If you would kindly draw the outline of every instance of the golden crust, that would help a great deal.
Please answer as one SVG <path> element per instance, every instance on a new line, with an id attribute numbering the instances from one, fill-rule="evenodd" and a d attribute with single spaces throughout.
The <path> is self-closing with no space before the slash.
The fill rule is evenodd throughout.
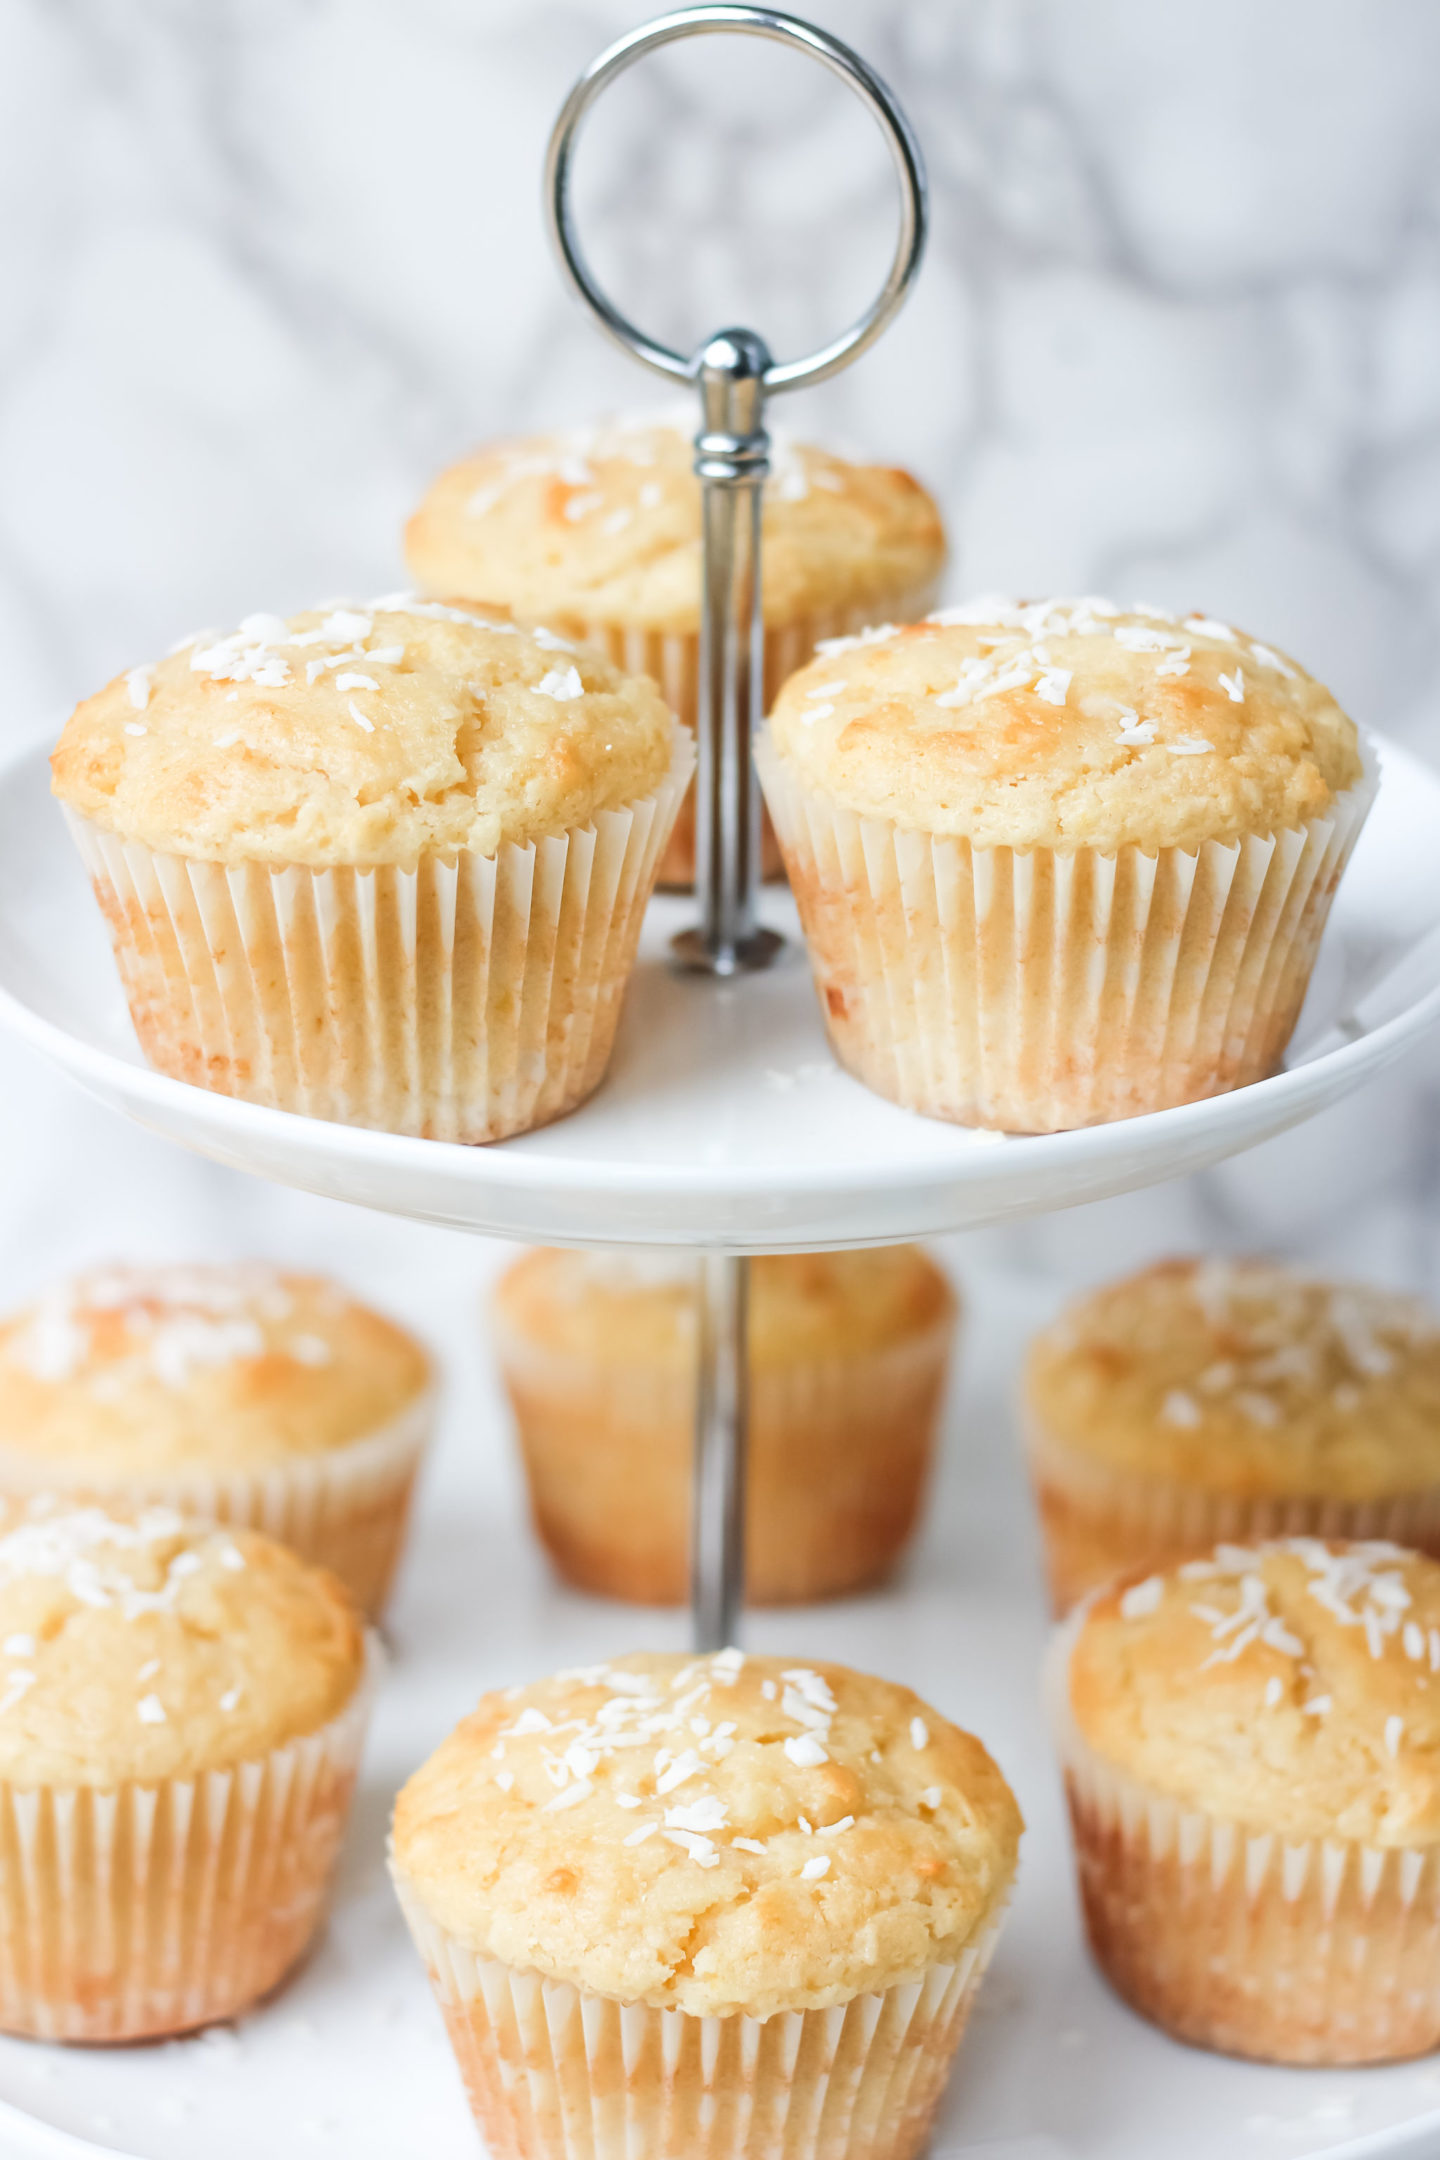
<path id="1" fill-rule="evenodd" d="M 598 813 L 644 799 L 659 787 L 673 755 L 673 720 L 654 685 L 556 637 L 402 595 L 364 607 L 250 618 L 228 638 L 193 638 L 158 664 L 118 677 L 74 711 L 52 758 L 53 788 L 62 801 L 119 837 L 200 861 L 413 867 L 423 855 L 487 854 L 586 826 Z"/>
<path id="2" fill-rule="evenodd" d="M 1240 1548 L 1220 1545 L 1212 1556 L 1111 1586 L 1083 1611 L 1068 1665 L 1070 1707 L 1082 1738 L 1108 1763 L 1154 1791 L 1227 1820 L 1292 1841 L 1339 1838 L 1380 1846 L 1414 1847 L 1440 1840 L 1440 1564 L 1387 1544 L 1291 1539 Z"/>
<path id="3" fill-rule="evenodd" d="M 1356 729 L 1323 687 L 1283 656 L 1220 623 L 1117 608 L 1098 600 L 1021 603 L 984 600 L 929 617 L 921 623 L 834 642 L 783 687 L 770 718 L 773 744 L 808 780 L 851 810 L 909 828 L 1019 849 L 1185 848 L 1296 828 L 1324 814 L 1362 772 Z"/>
<path id="4" fill-rule="evenodd" d="M 506 1270 L 493 1292 L 497 1314 L 504 1327 L 538 1346 L 605 1365 L 684 1367 L 694 1360 L 697 1284 L 693 1260 L 685 1256 L 534 1248 Z M 870 1353 L 929 1330 L 955 1311 L 955 1296 L 943 1271 L 919 1246 L 905 1245 L 846 1253 L 759 1256 L 753 1264 L 749 1333 L 751 1362 L 758 1371 Z"/>
<path id="5" fill-rule="evenodd" d="M 64 1284 L 0 1324 L 0 1483 L 43 1473 L 98 1482 L 168 1471 L 251 1470 L 329 1451 L 382 1429 L 417 1399 L 430 1382 L 429 1358 L 412 1336 L 322 1279 L 246 1264 L 232 1266 L 97 1269 Z"/>
<path id="6" fill-rule="evenodd" d="M 330 1722 L 353 1696 L 364 1669 L 364 1630 L 353 1602 L 336 1579 L 259 1534 L 186 1523 L 169 1508 L 128 1511 L 40 1500 L 0 1503 L 0 1780 L 21 1788 L 48 1785 L 106 1788 L 129 1780 L 148 1784 L 253 1760 Z"/>
<path id="7" fill-rule="evenodd" d="M 443 597 L 461 596 L 579 633 L 585 625 L 622 625 L 669 632 L 694 632 L 699 623 L 700 501 L 689 428 L 642 419 L 491 444 L 439 476 L 406 528 L 406 556 L 411 573 L 425 589 Z M 945 536 L 937 506 L 905 471 L 851 463 L 780 437 L 763 503 L 764 616 L 772 624 L 883 601 L 932 585 L 945 561 Z"/>
<path id="8" fill-rule="evenodd" d="M 1369 1286 L 1329 1283 L 1259 1260 L 1169 1260 L 1102 1288 L 1073 1303 L 1029 1348 L 1025 1379 L 1026 1404 L 1042 1442 L 1127 1471 L 1177 1481 L 1211 1493 L 1372 1500 L 1440 1485 L 1440 1320 L 1416 1299 Z"/>
<path id="9" fill-rule="evenodd" d="M 1013 1878 L 1022 1823 L 1010 1790 L 981 1744 L 937 1716 L 906 1689 L 829 1664 L 812 1668 L 730 1652 L 704 1661 L 648 1654 L 486 1697 L 401 1791 L 394 1820 L 394 1864 L 436 1922 L 475 1951 L 607 1997 L 700 2015 L 775 2012 L 837 2004 L 956 1957 L 1003 1901 Z"/>

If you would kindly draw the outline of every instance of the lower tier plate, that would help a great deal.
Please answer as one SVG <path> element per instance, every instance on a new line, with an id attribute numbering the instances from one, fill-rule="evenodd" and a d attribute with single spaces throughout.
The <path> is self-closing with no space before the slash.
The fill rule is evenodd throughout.
<path id="1" fill-rule="evenodd" d="M 663 898 L 652 904 L 609 1078 L 587 1106 L 544 1130 L 496 1146 L 469 1148 L 329 1124 L 246 1104 L 151 1073 L 139 1056 L 88 884 L 50 796 L 44 758 L 34 751 L 0 773 L 0 1015 L 95 1094 L 163 1135 L 230 1165 L 335 1198 L 498 1236 L 546 1241 L 724 1245 L 745 1251 L 798 1250 L 903 1240 L 1103 1197 L 1207 1166 L 1312 1116 L 1398 1056 L 1440 1009 L 1440 779 L 1398 747 L 1381 745 L 1382 789 L 1338 898 L 1287 1071 L 1228 1096 L 1089 1130 L 1017 1139 L 964 1130 L 901 1111 L 850 1080 L 829 1056 L 788 896 L 767 894 L 766 913 L 791 941 L 772 971 L 728 985 L 677 975 L 666 962 L 670 937 L 694 915 L 689 900 Z"/>
<path id="2" fill-rule="evenodd" d="M 473 1331 L 473 1278 L 456 1284 L 454 1266 L 415 1289 L 415 1305 L 457 1372 L 441 1448 L 425 1491 L 393 1626 L 392 1655 L 329 1934 L 288 1991 L 236 2027 L 161 2045 L 107 2052 L 0 2040 L 0 2149 L 8 2160 L 395 2160 L 477 2160 L 481 2153 L 440 2023 L 384 1877 L 384 1834 L 394 1788 L 484 1688 L 639 1647 L 682 1647 L 682 1618 L 608 1605 L 555 1590 L 526 1532 L 503 1445 L 502 1409 L 484 1379 L 465 1383 L 464 1337 Z M 1038 1667 L 1045 1627 L 1030 1520 L 1004 1405 L 1022 1337 L 1050 1313 L 1050 1295 L 1013 1279 L 970 1286 L 964 1384 L 948 1422 L 948 1449 L 927 1532 L 906 1581 L 888 1592 L 830 1607 L 753 1615 L 746 1630 L 751 1647 L 849 1662 L 905 1680 L 988 1742 L 1017 1791 L 1028 1823 L 1015 1906 L 960 2057 L 931 2160 L 1389 2160 L 1433 2160 L 1440 2147 L 1440 2059 L 1365 2071 L 1289 2071 L 1228 2061 L 1171 2043 L 1123 2008 L 1093 1973 L 1080 1941 L 1060 1792 L 1038 1713 Z"/>

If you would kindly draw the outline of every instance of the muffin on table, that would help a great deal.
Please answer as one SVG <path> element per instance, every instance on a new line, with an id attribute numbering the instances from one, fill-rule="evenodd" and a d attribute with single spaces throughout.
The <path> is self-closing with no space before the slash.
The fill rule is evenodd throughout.
<path id="1" fill-rule="evenodd" d="M 751 1386 L 747 1513 L 747 1593 L 754 1603 L 780 1604 L 843 1595 L 881 1581 L 899 1561 L 918 1519 L 928 1478 L 956 1326 L 956 1298 L 943 1271 L 916 1245 L 847 1253 L 761 1256 L 752 1263 L 749 1334 Z M 687 1597 L 699 1287 L 692 1255 L 627 1251 L 574 1252 L 539 1248 L 528 1252 L 502 1275 L 491 1302 L 492 1335 L 515 1416 L 536 1528 L 561 1574 L 584 1590 L 643 1603 L 675 1604 Z"/>
<path id="2" fill-rule="evenodd" d="M 368 1716 L 367 1653 L 359 1612 L 338 1581 L 252 1531 L 190 1524 L 168 1507 L 126 1511 L 42 1499 L 0 1502 L 0 1887 L 0 2030 L 50 2040 L 121 2042 L 169 2035 L 237 2015 L 274 1987 L 301 1957 L 315 1932 L 344 1828 Z"/>
<path id="3" fill-rule="evenodd" d="M 1391 1290 L 1324 1280 L 1259 1258 L 1167 1260 L 1076 1299 L 1029 1347 L 1023 1384 L 1026 1439 L 1056 1611 L 1124 1569 L 1158 1566 L 1223 1539 L 1238 1543 L 1288 1533 L 1389 1540 L 1440 1555 L 1440 1319 L 1417 1299 Z"/>
<path id="4" fill-rule="evenodd" d="M 541 621 L 605 651 L 618 666 L 653 677 L 680 718 L 694 730 L 698 695 L 701 524 L 700 487 L 694 473 L 693 415 L 679 420 L 640 418 L 489 444 L 440 476 L 408 524 L 405 549 L 411 574 L 429 592 L 499 607 L 519 619 Z M 766 706 L 787 676 L 808 661 L 820 640 L 878 622 L 912 619 L 933 604 L 947 549 L 936 503 L 907 472 L 852 462 L 772 433 L 772 470 L 762 500 Z M 693 798 L 687 800 L 660 874 L 665 884 L 689 884 L 694 872 Z M 764 837 L 766 873 L 779 869 L 768 825 Z"/>
<path id="5" fill-rule="evenodd" d="M 162 661 L 117 678 L 72 714 L 52 760 L 54 783 L 105 915 L 141 1049 L 160 1072 L 252 1102 L 334 1121 L 465 1143 L 489 1142 L 563 1116 L 602 1080 L 656 867 L 693 765 L 693 747 L 654 687 L 559 637 L 402 595 L 363 606 L 249 617 L 234 634 L 191 638 Z"/>
<path id="6" fill-rule="evenodd" d="M 1430 2051 L 1440 2044 L 1440 1564 L 1386 1543 L 1293 1538 L 1215 1552 L 1099 1592 L 1063 1626 L 1053 1651 L 1049 1680 L 1090 1942 L 1105 1976 L 1133 2008 L 1180 2039 L 1231 2054 L 1296 2064 L 1380 2062 Z"/>
<path id="7" fill-rule="evenodd" d="M 598 2154 L 702 2154 L 721 2160 L 908 2160 L 922 2150 L 1012 1885 L 1022 1825 L 1012 1794 L 984 1748 L 901 1687 L 828 1664 L 813 1668 L 728 1650 L 707 1658 L 639 1654 L 485 1697 L 399 1794 L 391 1858 L 401 1902 L 435 1988 L 488 2150 L 504 2160 L 591 2160 Z"/>
<path id="8" fill-rule="evenodd" d="M 249 1264 L 97 1268 L 57 1285 L 0 1323 L 0 1494 L 77 1493 L 134 1507 L 161 1503 L 191 1516 L 261 1529 L 337 1575 L 371 1614 L 382 1608 L 404 1541 L 413 1489 L 434 1418 L 430 1358 L 416 1339 L 324 1278 Z"/>
<path id="9" fill-rule="evenodd" d="M 1275 1071 L 1296 1022 L 1334 892 L 1375 790 L 1354 726 L 1321 685 L 1283 655 L 1220 622 L 1090 599 L 1022 603 L 985 598 L 902 628 L 839 642 L 784 686 L 756 748 L 759 770 L 805 930 L 826 1027 L 839 1062 L 876 1092 L 925 1115 L 1010 1132 L 1049 1132 L 1124 1118 L 1228 1091 Z"/>

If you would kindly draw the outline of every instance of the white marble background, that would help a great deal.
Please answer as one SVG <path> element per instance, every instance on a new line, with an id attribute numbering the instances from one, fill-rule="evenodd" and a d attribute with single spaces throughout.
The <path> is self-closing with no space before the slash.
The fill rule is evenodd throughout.
<path id="1" fill-rule="evenodd" d="M 793 423 L 914 464 L 946 500 L 965 586 L 1111 590 L 1228 615 L 1306 657 L 1357 714 L 1440 752 L 1440 16 L 1428 0 L 850 0 L 816 0 L 815 14 L 868 52 L 904 96 L 925 143 L 935 187 L 935 241 L 919 295 L 882 350 L 787 415 Z M 577 67 L 636 11 L 608 0 L 6 0 L 0 28 L 0 624 L 11 677 L 0 726 L 14 740 L 52 729 L 70 700 L 200 624 L 396 583 L 398 523 L 433 469 L 478 437 L 650 395 L 565 298 L 542 241 L 537 177 L 549 120 Z M 709 44 L 630 83 L 596 127 L 585 206 L 598 257 L 645 320 L 687 338 L 744 313 L 793 350 L 861 300 L 888 243 L 891 186 L 883 154 L 841 92 L 799 60 Z M 26 1053 L 0 1042 L 0 1297 L 93 1253 L 264 1250 L 340 1264 L 375 1294 L 464 1336 L 475 1285 L 494 1258 L 465 1240 L 268 1189 L 169 1152 L 61 1087 Z M 1438 1288 L 1436 1059 L 1420 1057 L 1354 1104 L 1247 1161 L 1181 1186 L 960 1243 L 961 1271 L 1060 1284 L 1193 1242 L 1269 1245 Z"/>

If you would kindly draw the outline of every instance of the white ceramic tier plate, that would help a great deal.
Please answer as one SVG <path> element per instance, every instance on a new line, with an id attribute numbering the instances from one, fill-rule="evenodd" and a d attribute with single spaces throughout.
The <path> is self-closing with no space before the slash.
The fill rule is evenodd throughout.
<path id="1" fill-rule="evenodd" d="M 483 1688 L 639 1646 L 681 1647 L 682 1616 L 623 1609 L 554 1590 L 525 1527 L 506 1459 L 501 1408 L 464 1344 L 474 1327 L 475 1282 L 447 1250 L 423 1290 L 431 1331 L 454 1371 L 441 1450 L 420 1504 L 415 1545 L 395 1614 L 393 1652 L 329 1936 L 292 1988 L 237 2028 L 155 2047 L 72 2051 L 0 2039 L 0 2150 L 7 2160 L 114 2160 L 482 2160 L 442 2030 L 383 1876 L 384 1828 L 393 1789 Z M 1028 1823 L 1016 1904 L 962 2055 L 931 2160 L 1419 2160 L 1440 2153 L 1440 2059 L 1378 2070 L 1299 2072 L 1235 2063 L 1172 2044 L 1122 2008 L 1089 1968 L 1079 1937 L 1059 1791 L 1038 1713 L 1036 1673 L 1045 1630 L 1031 1528 L 1004 1406 L 1022 1336 L 1048 1312 L 1048 1293 L 1011 1278 L 969 1285 L 965 1389 L 949 1420 L 948 1450 L 928 1533 L 902 1587 L 844 1605 L 750 1617 L 748 1643 L 804 1659 L 830 1656 L 904 1679 L 987 1740 L 1017 1789 Z"/>
<path id="2" fill-rule="evenodd" d="M 466 1148 L 330 1124 L 252 1106 L 151 1073 L 136 1049 L 97 908 L 48 790 L 44 759 L 33 752 L 0 773 L 0 1018 L 7 1018 L 87 1088 L 157 1132 L 230 1165 L 336 1198 L 481 1232 L 523 1239 L 725 1245 L 750 1250 L 812 1249 L 928 1235 L 1101 1197 L 1205 1166 L 1274 1135 L 1325 1107 L 1396 1058 L 1440 1009 L 1440 780 L 1400 748 L 1382 746 L 1383 787 L 1340 894 L 1287 1071 L 1232 1095 L 1125 1122 L 1052 1136 L 1004 1140 L 899 1111 L 842 1074 L 827 1050 L 787 895 L 767 895 L 767 913 L 793 940 L 775 969 L 728 987 L 674 973 L 666 963 L 669 938 L 693 913 L 687 900 L 662 898 L 652 908 L 609 1079 L 589 1105 L 545 1130 L 490 1148 Z"/>

